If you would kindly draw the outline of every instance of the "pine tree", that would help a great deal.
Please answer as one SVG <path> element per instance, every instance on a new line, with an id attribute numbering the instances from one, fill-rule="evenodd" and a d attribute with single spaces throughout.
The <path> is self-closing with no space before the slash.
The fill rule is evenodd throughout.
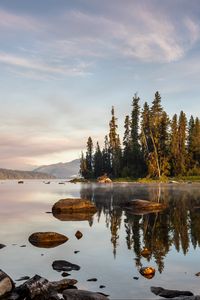
<path id="1" fill-rule="evenodd" d="M 171 123 L 171 127 L 170 144 L 170 156 L 171 174 L 172 176 L 177 175 L 177 163 L 179 155 L 179 143 L 178 126 L 178 122 L 177 115 L 175 114 L 172 119 Z"/>
<path id="2" fill-rule="evenodd" d="M 152 151 L 153 151 L 151 138 L 150 135 L 150 112 L 149 105 L 145 101 L 141 115 L 141 131 L 140 138 L 142 155 L 144 163 L 143 169 L 143 173 L 146 174 L 147 174 L 148 167 L 149 163 L 149 156 Z"/>
<path id="3" fill-rule="evenodd" d="M 187 159 L 186 144 L 186 135 L 187 123 L 187 119 L 185 114 L 182 110 L 179 117 L 178 127 L 178 131 L 179 147 L 179 154 L 177 162 L 177 174 L 182 175 L 184 175 L 186 172 L 186 163 Z"/>
<path id="4" fill-rule="evenodd" d="M 123 147 L 124 145 L 123 154 L 123 164 L 122 177 L 127 177 L 131 175 L 130 163 L 131 161 L 131 142 L 130 127 L 131 123 L 128 114 L 125 119 L 124 126 L 125 132 L 124 130 Z"/>
<path id="5" fill-rule="evenodd" d="M 87 178 L 93 178 L 93 150 L 93 144 L 92 139 L 93 138 L 89 137 L 87 143 L 86 160 L 86 165 L 87 173 L 85 177 L 85 178 L 89 179 Z"/>
<path id="6" fill-rule="evenodd" d="M 81 176 L 85 178 L 86 175 L 87 177 L 87 171 L 86 160 L 84 156 L 83 152 L 81 153 L 80 166 L 80 171 L 79 171 Z"/>
<path id="7" fill-rule="evenodd" d="M 106 175 L 111 176 L 112 169 L 111 168 L 111 157 L 109 143 L 108 137 L 106 134 L 104 141 L 104 147 L 102 151 L 102 174 L 108 174 Z"/>
<path id="8" fill-rule="evenodd" d="M 120 176 L 121 168 L 121 158 L 122 160 L 120 141 L 119 136 L 117 133 L 117 127 L 118 129 L 117 122 L 117 118 L 115 117 L 114 108 L 115 107 L 112 107 L 111 114 L 111 120 L 109 124 L 110 129 L 109 134 L 109 147 L 111 156 L 111 160 L 112 174 L 114 177 L 118 177 Z"/>
<path id="9" fill-rule="evenodd" d="M 98 177 L 103 175 L 103 166 L 102 155 L 99 145 L 98 141 L 97 143 L 96 148 L 94 155 L 94 177 L 97 178 L 98 178 Z"/>
<path id="10" fill-rule="evenodd" d="M 131 174 L 133 177 L 137 177 L 141 176 L 142 172 L 142 157 L 141 148 L 139 142 L 139 127 L 140 109 L 139 104 L 140 98 L 135 94 L 132 101 L 132 105 L 131 122 L 131 160 L 130 162 Z"/>

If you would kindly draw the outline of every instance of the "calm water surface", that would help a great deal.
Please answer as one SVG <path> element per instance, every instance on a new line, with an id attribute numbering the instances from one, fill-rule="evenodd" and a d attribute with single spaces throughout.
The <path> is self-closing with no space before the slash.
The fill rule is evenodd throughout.
<path id="1" fill-rule="evenodd" d="M 70 277 L 78 280 L 77 288 L 99 291 L 109 294 L 111 299 L 153 299 L 157 298 L 150 291 L 150 286 L 160 286 L 173 289 L 187 289 L 199 295 L 199 278 L 194 275 L 200 271 L 200 184 L 161 185 L 121 184 L 104 185 L 92 184 L 75 184 L 67 183 L 59 186 L 58 181 L 53 181 L 48 186 L 41 181 L 25 181 L 23 185 L 19 185 L 16 181 L 1 181 L 0 186 L 0 243 L 8 245 L 0 251 L 0 269 L 4 270 L 14 279 L 27 275 L 31 276 L 38 274 L 50 280 L 56 280 L 61 279 L 61 274 L 52 269 L 52 262 L 59 259 L 63 259 L 82 266 L 80 271 L 72 271 Z M 60 199 L 69 197 L 81 197 L 89 199 L 95 202 L 98 212 L 91 218 L 85 221 L 59 220 L 52 215 L 45 213 L 51 210 L 53 204 Z M 146 199 L 168 203 L 168 208 L 165 212 L 142 215 L 136 215 L 130 214 L 123 210 L 123 202 L 135 198 Z M 49 249 L 38 248 L 33 246 L 28 242 L 28 238 L 32 233 L 39 231 L 54 231 L 66 235 L 69 239 L 65 244 Z M 156 270 L 156 274 L 150 281 L 140 275 L 139 270 L 142 266 L 153 266 Z M 141 252 L 145 246 L 151 251 L 151 255 L 148 259 L 141 256 Z M 78 229 L 83 233 L 83 238 L 78 241 L 74 235 Z M 96 277 L 98 282 L 87 282 L 87 278 Z M 106 289 L 99 289 L 99 285 L 105 285 Z M 140 277 L 135 281 L 133 277 Z M 79 253 L 73 254 L 78 249 Z"/>

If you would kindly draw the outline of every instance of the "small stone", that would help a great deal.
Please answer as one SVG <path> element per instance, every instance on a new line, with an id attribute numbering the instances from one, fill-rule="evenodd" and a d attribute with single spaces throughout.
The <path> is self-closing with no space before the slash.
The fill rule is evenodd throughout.
<path id="1" fill-rule="evenodd" d="M 7 246 L 3 244 L 0 244 L 0 249 L 2 249 Z"/>
<path id="2" fill-rule="evenodd" d="M 64 272 L 60 275 L 63 277 L 66 277 L 72 275 L 70 273 Z"/>
<path id="3" fill-rule="evenodd" d="M 81 251 L 74 251 L 74 254 L 76 254 L 80 252 Z"/>
<path id="4" fill-rule="evenodd" d="M 199 272 L 194 275 L 199 276 L 200 276 L 200 272 Z"/>
<path id="5" fill-rule="evenodd" d="M 91 279 L 87 279 L 87 281 L 92 282 L 96 282 L 97 280 L 97 278 L 89 278 Z"/>
<path id="6" fill-rule="evenodd" d="M 52 265 L 53 269 L 57 271 L 67 271 L 78 270 L 76 271 L 80 270 L 80 266 L 76 265 L 64 260 L 56 260 L 58 261 L 54 261 Z"/>
<path id="7" fill-rule="evenodd" d="M 27 246 L 26 245 L 22 245 L 19 247 L 23 248 Z"/>
<path id="8" fill-rule="evenodd" d="M 155 269 L 151 267 L 142 267 L 140 270 L 140 274 L 146 278 L 148 279 L 152 279 L 154 277 L 155 273 Z"/>
<path id="9" fill-rule="evenodd" d="M 79 230 L 75 233 L 75 235 L 77 239 L 81 239 L 83 235 Z"/>
<path id="10" fill-rule="evenodd" d="M 102 289 L 106 287 L 105 285 L 100 285 L 99 288 Z"/>
<path id="11" fill-rule="evenodd" d="M 137 276 L 133 277 L 134 280 L 139 280 L 139 277 L 135 277 Z"/>

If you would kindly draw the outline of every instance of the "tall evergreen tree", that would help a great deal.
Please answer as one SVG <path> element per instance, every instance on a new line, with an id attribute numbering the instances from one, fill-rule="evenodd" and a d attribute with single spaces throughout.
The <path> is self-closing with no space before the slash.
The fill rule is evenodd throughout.
<path id="1" fill-rule="evenodd" d="M 87 175 L 87 171 L 86 160 L 84 156 L 83 152 L 81 153 L 80 166 L 80 171 L 79 171 L 81 176 L 85 178 Z"/>
<path id="2" fill-rule="evenodd" d="M 175 114 L 172 119 L 171 123 L 171 127 L 170 144 L 170 158 L 171 170 L 171 174 L 172 176 L 177 175 L 178 171 L 177 169 L 177 165 L 179 154 L 179 138 L 178 127 L 178 123 L 177 114 Z"/>
<path id="3" fill-rule="evenodd" d="M 131 161 L 131 137 L 130 126 L 131 124 L 129 116 L 127 115 L 125 118 L 124 126 L 125 132 L 124 130 L 123 145 L 124 149 L 123 150 L 123 164 L 122 177 L 127 177 L 131 175 L 130 163 Z"/>
<path id="4" fill-rule="evenodd" d="M 131 170 L 131 174 L 133 177 L 137 177 L 141 176 L 142 172 L 142 156 L 141 149 L 139 141 L 139 127 L 140 109 L 139 104 L 140 98 L 135 94 L 132 101 L 132 105 L 131 122 L 131 159 L 130 164 Z"/>
<path id="5" fill-rule="evenodd" d="M 94 155 L 94 177 L 96 178 L 102 175 L 103 175 L 103 166 L 102 155 L 99 144 L 97 141 L 96 149 Z"/>
<path id="6" fill-rule="evenodd" d="M 102 173 L 104 174 L 108 174 L 106 175 L 110 176 L 112 171 L 111 166 L 111 157 L 109 143 L 108 137 L 106 134 L 104 141 L 104 147 L 102 151 Z"/>
<path id="7" fill-rule="evenodd" d="M 109 124 L 110 129 L 109 134 L 109 145 L 111 157 L 112 175 L 115 177 L 119 177 L 121 172 L 121 158 L 122 160 L 120 141 L 118 133 L 117 135 L 117 130 L 118 126 L 117 123 L 117 119 L 115 116 L 114 107 L 112 107 L 111 114 L 111 120 Z"/>
<path id="8" fill-rule="evenodd" d="M 187 150 L 186 152 L 186 137 L 187 123 L 187 119 L 185 114 L 182 110 L 180 113 L 178 125 L 178 129 L 179 147 L 179 154 L 177 162 L 177 174 L 184 175 L 186 172 Z"/>
<path id="9" fill-rule="evenodd" d="M 86 160 L 86 164 L 87 174 L 85 178 L 93 178 L 93 150 L 93 142 L 91 137 L 89 137 L 87 143 Z"/>

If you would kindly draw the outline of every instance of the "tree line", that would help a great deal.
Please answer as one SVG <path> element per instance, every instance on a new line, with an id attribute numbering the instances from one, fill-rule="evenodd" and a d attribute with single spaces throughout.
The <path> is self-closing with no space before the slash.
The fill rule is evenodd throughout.
<path id="1" fill-rule="evenodd" d="M 86 153 L 81 153 L 80 168 L 80 173 L 84 178 L 89 179 L 96 178 L 104 174 L 112 178 L 126 177 L 135 178 L 147 177 L 154 178 L 158 178 L 172 176 L 200 175 L 200 121 L 198 117 L 194 118 L 192 114 L 188 121 L 185 113 L 182 110 L 179 115 L 175 114 L 171 119 L 162 106 L 160 92 L 155 93 L 154 99 L 150 106 L 146 101 L 141 109 L 140 104 L 140 99 L 136 93 L 132 100 L 132 109 L 130 115 L 125 116 L 124 127 L 124 133 L 122 143 L 118 133 L 117 119 L 115 115 L 114 107 L 112 107 L 111 114 L 111 119 L 109 123 L 109 131 L 104 140 L 104 144 L 101 150 L 98 142 L 94 145 L 91 137 L 87 138 Z"/>

